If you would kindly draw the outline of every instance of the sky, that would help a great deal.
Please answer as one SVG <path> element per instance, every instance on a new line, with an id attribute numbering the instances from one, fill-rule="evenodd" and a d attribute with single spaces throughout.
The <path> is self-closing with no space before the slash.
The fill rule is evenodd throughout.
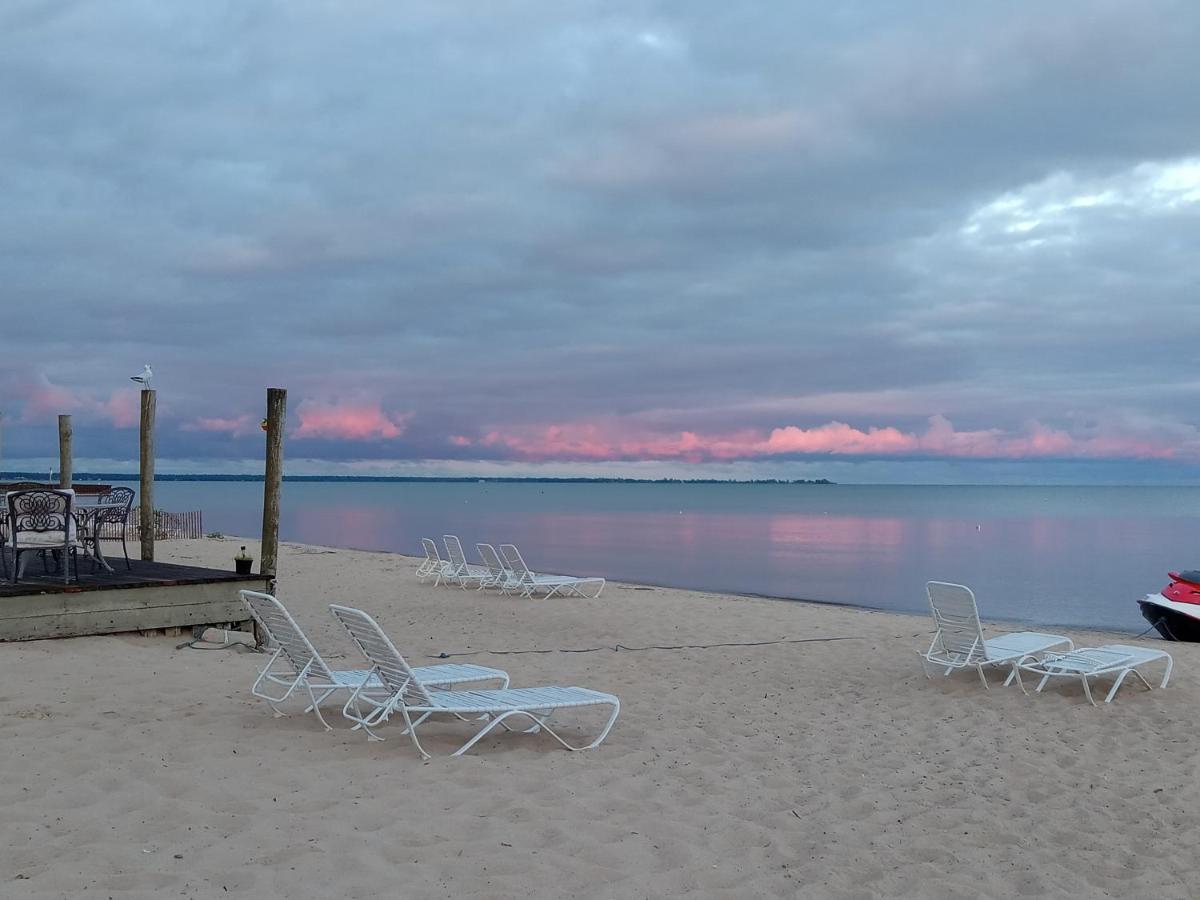
<path id="1" fill-rule="evenodd" d="M 137 460 L 138 388 L 128 376 L 154 365 L 159 471 L 261 471 L 266 387 L 287 388 L 289 473 L 833 478 L 843 482 L 1200 483 L 1200 4 L 1168 0 L 843 3 L 379 0 L 164 3 L 159 0 L 9 0 L 0 6 L 0 354 L 1 468 L 47 468 L 57 457 L 57 415 L 72 415 L 77 469 L 129 470 Z"/>

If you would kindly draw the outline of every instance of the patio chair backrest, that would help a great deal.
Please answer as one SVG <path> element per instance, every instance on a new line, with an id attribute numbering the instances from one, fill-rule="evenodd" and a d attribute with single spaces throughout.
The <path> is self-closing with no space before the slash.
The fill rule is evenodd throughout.
<path id="1" fill-rule="evenodd" d="M 485 566 L 492 576 L 503 578 L 510 576 L 512 572 L 501 559 L 494 546 L 488 543 L 477 543 L 476 547 Z"/>
<path id="2" fill-rule="evenodd" d="M 451 565 L 455 571 L 464 570 L 467 563 L 464 550 L 458 537 L 454 535 L 443 535 L 443 539 L 446 549 L 448 558 Z"/>
<path id="3" fill-rule="evenodd" d="M 73 530 L 72 513 L 73 493 L 65 490 L 39 488 L 35 489 L 11 491 L 6 494 L 8 521 L 15 541 L 20 532 L 31 532 L 43 535 L 61 534 L 65 536 L 68 529 Z"/>
<path id="4" fill-rule="evenodd" d="M 287 610 L 274 596 L 265 593 L 247 590 L 239 590 L 241 599 L 263 631 L 271 645 L 277 647 L 298 675 L 307 668 L 307 676 L 333 681 L 333 677 L 327 665 Z"/>
<path id="5" fill-rule="evenodd" d="M 96 506 L 122 506 L 129 508 L 135 495 L 135 491 L 127 487 L 117 487 L 97 496 Z"/>
<path id="6" fill-rule="evenodd" d="M 405 705 L 428 706 L 434 704 L 428 691 L 416 678 L 408 664 L 387 635 L 369 614 L 359 609 L 331 604 L 330 611 L 342 625 L 370 663 L 385 686 Z"/>
<path id="7" fill-rule="evenodd" d="M 524 579 L 533 577 L 533 573 L 526 564 L 517 547 L 512 544 L 502 544 L 500 547 L 500 552 L 511 571 L 519 578 Z"/>
<path id="8" fill-rule="evenodd" d="M 964 663 L 970 664 L 987 660 L 987 655 L 975 598 L 972 591 L 964 585 L 932 581 L 927 583 L 927 590 L 931 611 L 937 627 L 936 641 L 948 655 L 961 656 Z"/>
<path id="9" fill-rule="evenodd" d="M 427 560 L 432 563 L 442 563 L 436 543 L 430 538 L 422 538 L 421 541 Z"/>
<path id="10" fill-rule="evenodd" d="M 96 505 L 95 521 L 97 525 L 110 523 L 125 525 L 135 494 L 133 489 L 125 487 L 117 487 L 98 497 Z"/>

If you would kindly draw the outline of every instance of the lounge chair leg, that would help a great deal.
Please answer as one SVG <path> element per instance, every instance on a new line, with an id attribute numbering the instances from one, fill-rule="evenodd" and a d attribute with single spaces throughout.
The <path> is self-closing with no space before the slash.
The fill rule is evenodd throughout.
<path id="1" fill-rule="evenodd" d="M 421 724 L 433 714 L 432 712 L 425 712 L 414 721 L 410 721 L 406 718 L 407 726 L 401 733 L 402 736 L 408 734 L 410 730 L 414 729 Z M 463 717 L 459 716 L 457 717 L 461 719 Z"/>
<path id="2" fill-rule="evenodd" d="M 533 719 L 533 724 L 528 728 L 522 730 L 522 733 L 531 734 L 539 733 L 544 727 L 548 732 L 550 727 L 546 724 L 555 711 L 551 709 L 544 712 L 537 711 Z"/>
<path id="3" fill-rule="evenodd" d="M 1081 679 L 1085 695 L 1091 705 L 1095 706 L 1097 705 L 1093 697 L 1088 683 L 1086 674 L 1082 674 Z"/>
<path id="4" fill-rule="evenodd" d="M 366 723 L 361 717 L 358 722 L 351 730 L 356 730 L 361 727 L 366 734 L 369 742 L 383 742 L 385 738 L 377 734 Z M 361 716 L 361 712 L 355 703 L 355 714 Z"/>
<path id="5" fill-rule="evenodd" d="M 314 712 L 326 731 L 333 731 L 332 727 L 327 723 L 322 714 L 318 704 L 326 699 L 335 691 L 331 689 L 322 694 L 320 698 L 315 697 L 312 687 L 306 681 L 305 685 L 310 697 L 311 703 L 309 707 L 304 710 L 304 712 Z"/>
<path id="6" fill-rule="evenodd" d="M 406 725 L 406 731 L 409 735 L 412 742 L 420 754 L 423 760 L 427 760 L 432 757 L 427 753 L 420 744 L 416 734 L 416 724 L 424 720 L 427 716 L 423 716 L 419 718 L 417 723 L 412 722 L 406 708 L 402 705 L 399 706 Z"/>
<path id="7" fill-rule="evenodd" d="M 983 666 L 978 664 L 976 667 L 981 681 L 986 690 L 990 690 L 986 677 Z"/>
<path id="8" fill-rule="evenodd" d="M 1148 690 L 1153 690 L 1153 687 L 1147 679 L 1139 671 L 1135 669 L 1132 673 L 1145 685 Z"/>
<path id="9" fill-rule="evenodd" d="M 577 747 L 569 743 L 560 735 L 547 725 L 543 725 L 543 730 L 557 741 L 565 748 L 572 751 L 578 751 L 596 748 L 608 735 L 619 714 L 620 707 L 619 701 L 614 704 L 612 713 L 597 737 L 589 744 Z"/>
<path id="10" fill-rule="evenodd" d="M 337 689 L 330 689 L 323 694 L 318 698 L 314 699 L 312 703 L 302 711 L 305 713 L 312 711 L 318 707 L 319 703 L 324 702 Z M 310 699 L 313 694 L 311 687 L 309 687 Z"/>
<path id="11" fill-rule="evenodd" d="M 312 703 L 311 708 L 326 731 L 333 731 L 332 727 L 327 723 L 323 716 L 319 707 L 319 702 L 315 697 L 310 687 L 308 690 Z"/>
<path id="12" fill-rule="evenodd" d="M 932 680 L 932 677 L 929 671 L 925 655 L 917 651 L 921 661 L 922 671 L 927 680 Z"/>
<path id="13" fill-rule="evenodd" d="M 1027 697 L 1029 696 L 1028 692 L 1024 684 L 1019 671 L 1019 664 L 1013 663 L 1013 669 L 1008 680 L 1004 684 L 1008 684 L 1014 677 L 1022 693 Z"/>
<path id="14" fill-rule="evenodd" d="M 368 717 L 363 715 L 359 703 L 360 686 L 348 699 L 343 707 L 343 716 L 356 723 L 351 730 L 363 729 L 367 735 L 368 741 L 383 741 L 384 738 L 376 734 L 368 724 Z M 378 715 L 379 721 L 386 721 L 386 716 Z M 378 708 L 373 712 L 380 713 Z"/>
<path id="15" fill-rule="evenodd" d="M 1113 685 L 1108 693 L 1104 702 L 1109 703 L 1116 694 L 1119 688 L 1128 674 L 1132 673 L 1145 685 L 1148 690 L 1152 690 L 1153 688 L 1141 673 L 1134 669 L 1126 669 L 1119 674 Z"/>
<path id="16" fill-rule="evenodd" d="M 489 723 L 481 729 L 456 751 L 451 755 L 456 756 L 460 756 L 466 752 L 495 728 L 503 723 L 505 719 L 512 715 L 524 715 L 534 718 L 531 714 L 520 711 L 507 711 L 496 717 Z"/>

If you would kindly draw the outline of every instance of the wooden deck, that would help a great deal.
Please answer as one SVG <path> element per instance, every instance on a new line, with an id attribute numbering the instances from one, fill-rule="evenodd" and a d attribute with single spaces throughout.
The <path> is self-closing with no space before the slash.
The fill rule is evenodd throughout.
<path id="1" fill-rule="evenodd" d="M 228 571 L 153 562 L 132 561 L 128 571 L 122 556 L 109 560 L 115 571 L 90 573 L 91 562 L 81 559 L 79 581 L 64 585 L 61 574 L 44 575 L 40 559 L 30 558 L 20 584 L 0 579 L 0 641 L 74 636 L 202 625 L 247 625 L 248 615 L 237 594 L 238 589 L 263 590 L 267 582 L 262 575 L 241 575 Z"/>

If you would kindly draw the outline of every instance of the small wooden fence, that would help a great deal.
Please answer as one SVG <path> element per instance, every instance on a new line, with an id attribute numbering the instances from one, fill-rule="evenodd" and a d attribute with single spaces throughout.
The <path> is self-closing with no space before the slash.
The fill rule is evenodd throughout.
<path id="1" fill-rule="evenodd" d="M 154 540 L 200 538 L 204 536 L 201 510 L 174 513 L 161 510 L 154 510 Z M 141 532 L 141 523 L 140 508 L 134 507 L 130 510 L 126 534 L 127 540 L 140 540 Z M 100 536 L 104 539 L 121 539 L 121 525 L 114 523 L 106 523 L 101 527 Z"/>

